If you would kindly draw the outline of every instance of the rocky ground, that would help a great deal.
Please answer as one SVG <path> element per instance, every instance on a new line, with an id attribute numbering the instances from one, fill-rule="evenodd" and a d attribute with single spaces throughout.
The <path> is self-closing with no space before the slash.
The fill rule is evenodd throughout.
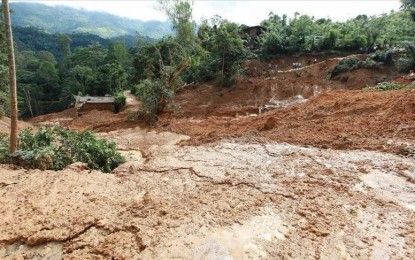
<path id="1" fill-rule="evenodd" d="M 267 74 L 243 79 L 233 89 L 218 89 L 208 85 L 195 86 L 178 94 L 173 108 L 163 115 L 153 128 L 145 128 L 127 120 L 130 110 L 114 116 L 98 110 L 77 118 L 72 110 L 32 119 L 34 125 L 62 125 L 80 130 L 91 129 L 98 132 L 100 137 L 114 141 L 128 160 L 111 174 L 104 174 L 77 163 L 61 171 L 28 170 L 0 164 L 0 259 L 318 259 L 415 259 L 415 253 L 415 103 L 415 92 L 410 90 L 394 91 L 375 91 L 351 90 L 338 81 L 329 81 L 323 76 L 334 61 L 320 57 L 321 62 L 308 68 L 311 76 L 298 75 L 296 71 L 277 73 L 276 80 Z M 281 105 L 278 109 L 258 114 L 258 105 L 268 103 Z M 378 77 L 377 72 L 356 80 L 372 82 Z M 305 84 L 295 89 L 303 76 L 319 85 Z M 295 97 L 302 88 L 302 100 Z M 282 96 L 293 88 L 293 95 Z"/>

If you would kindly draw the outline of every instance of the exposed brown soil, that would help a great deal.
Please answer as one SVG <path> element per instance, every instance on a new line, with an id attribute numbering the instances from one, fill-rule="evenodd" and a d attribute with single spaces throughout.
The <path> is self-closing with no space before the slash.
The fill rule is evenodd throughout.
<path id="1" fill-rule="evenodd" d="M 233 88 L 223 89 L 207 84 L 190 86 L 177 95 L 170 109 L 163 114 L 153 128 L 145 128 L 126 119 L 140 104 L 131 97 L 129 108 L 118 114 L 102 111 L 94 111 L 77 118 L 73 110 L 39 117 L 29 120 L 35 125 L 61 125 L 75 129 L 96 131 L 100 137 L 115 141 L 128 161 L 109 174 L 103 174 L 78 163 L 58 172 L 22 169 L 0 164 L 0 259 L 318 259 L 415 259 L 415 117 L 415 90 L 385 91 L 360 90 L 366 85 L 374 86 L 380 80 L 392 80 L 411 85 L 413 80 L 403 78 L 387 67 L 344 73 L 330 81 L 326 76 L 340 59 L 317 56 L 319 62 L 299 70 L 290 70 L 291 62 L 306 62 L 314 55 L 281 58 L 271 62 L 280 72 L 270 71 L 268 64 L 251 61 L 246 66 L 252 75 L 239 79 Z"/>
<path id="2" fill-rule="evenodd" d="M 387 92 L 377 91 L 352 91 L 341 90 L 326 93 L 311 99 L 306 103 L 256 116 L 237 117 L 229 115 L 225 117 L 212 116 L 201 120 L 198 114 L 194 115 L 195 120 L 190 120 L 186 118 L 163 118 L 157 123 L 161 126 L 165 125 L 164 130 L 189 135 L 192 139 L 186 143 L 196 145 L 221 139 L 225 137 L 243 137 L 265 142 L 270 140 L 295 144 L 311 145 L 324 148 L 347 149 L 359 149 L 380 150 L 401 153 L 405 153 L 404 149 L 414 149 L 397 143 L 397 141 L 407 142 L 413 145 L 415 138 L 415 90 L 391 91 Z M 387 143 L 391 139 L 396 141 Z"/>
<path id="3" fill-rule="evenodd" d="M 11 128 L 10 123 L 10 118 L 6 117 L 2 117 L 0 120 L 0 134 L 10 135 L 10 129 Z M 20 131 L 24 129 L 30 127 L 34 127 L 29 123 L 21 121 L 18 121 L 18 130 Z"/>

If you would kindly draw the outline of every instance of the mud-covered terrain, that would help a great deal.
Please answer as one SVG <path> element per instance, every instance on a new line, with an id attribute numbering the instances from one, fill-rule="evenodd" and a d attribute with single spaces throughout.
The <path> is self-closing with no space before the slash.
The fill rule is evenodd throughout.
<path id="1" fill-rule="evenodd" d="M 129 113 L 140 104 L 132 100 L 130 108 L 117 115 L 95 110 L 78 118 L 73 110 L 31 119 L 34 126 L 58 124 L 79 130 L 92 129 L 101 137 L 115 142 L 128 161 L 109 174 L 94 171 L 79 163 L 72 165 L 61 171 L 26 170 L 7 165 L 0 166 L 0 259 L 415 259 L 415 94 L 414 90 L 384 91 L 350 90 L 347 81 L 329 80 L 324 76 L 337 60 L 320 58 L 318 63 L 299 71 L 262 72 L 242 79 L 232 89 L 220 89 L 207 84 L 189 87 L 177 95 L 172 106 L 151 129 L 128 120 Z M 391 73 L 359 71 L 354 74 L 367 76 L 348 80 L 374 85 L 379 77 L 396 77 Z M 272 109 L 258 113 L 266 105 Z M 311 76 L 302 79 L 308 69 Z"/>

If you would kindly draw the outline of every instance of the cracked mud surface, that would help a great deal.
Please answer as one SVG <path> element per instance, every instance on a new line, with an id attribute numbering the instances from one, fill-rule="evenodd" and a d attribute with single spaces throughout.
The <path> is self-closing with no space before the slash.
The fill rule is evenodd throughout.
<path id="1" fill-rule="evenodd" d="M 104 138 L 115 140 L 129 161 L 110 174 L 104 174 L 74 165 L 60 172 L 16 169 L 3 164 L 0 168 L 0 259 L 247 259 L 413 259 L 415 255 L 415 161 L 411 158 L 375 151 L 341 151 L 303 147 L 286 144 L 248 142 L 238 139 L 229 139 L 199 146 L 182 146 L 177 144 L 189 137 L 170 133 L 149 132 L 136 128 L 101 134 Z"/>
<path id="2" fill-rule="evenodd" d="M 359 70 L 343 75 L 343 79 L 327 80 L 326 76 L 339 60 L 319 57 L 320 62 L 301 71 L 246 76 L 232 88 L 220 89 L 208 84 L 192 86 L 178 93 L 174 101 L 177 109 L 162 114 L 153 131 L 136 128 L 137 124 L 126 119 L 129 111 L 113 114 L 107 111 L 94 111 L 77 118 L 73 109 L 30 119 L 34 125 L 60 125 L 79 130 L 95 130 L 102 137 L 117 142 L 119 150 L 126 156 L 127 162 L 110 174 L 103 174 L 76 164 L 58 172 L 20 169 L 0 164 L 0 259 L 331 259 L 415 259 L 415 90 L 371 91 L 356 90 L 365 85 L 374 86 L 380 79 L 389 80 L 397 76 L 386 68 L 379 70 Z M 259 106 L 273 100 L 284 102 L 301 95 L 307 102 L 256 115 Z M 299 57 L 286 57 L 277 61 L 278 68 L 290 67 Z M 140 106 L 130 96 L 128 109 Z"/>

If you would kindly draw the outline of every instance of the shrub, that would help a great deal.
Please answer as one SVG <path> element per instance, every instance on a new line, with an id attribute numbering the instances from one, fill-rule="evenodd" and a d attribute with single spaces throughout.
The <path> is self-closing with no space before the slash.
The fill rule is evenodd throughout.
<path id="1" fill-rule="evenodd" d="M 406 89 L 410 89 L 414 87 L 410 85 L 403 85 L 393 82 L 381 82 L 382 83 L 378 83 L 376 86 L 372 87 L 365 87 L 366 90 L 395 90 Z"/>
<path id="2" fill-rule="evenodd" d="M 399 59 L 397 64 L 398 70 L 404 73 L 408 73 L 411 70 L 415 68 L 415 44 L 411 42 L 405 42 L 403 43 L 407 54 Z"/>
<path id="3" fill-rule="evenodd" d="M 405 57 L 401 57 L 397 62 L 396 66 L 397 66 L 398 71 L 402 72 L 403 73 L 408 73 L 414 67 L 413 63 L 410 58 Z"/>
<path id="4" fill-rule="evenodd" d="M 385 64 L 389 65 L 393 63 L 393 52 L 392 50 L 382 51 L 378 50 L 373 54 L 369 57 L 373 60 L 378 62 L 382 62 Z"/>
<path id="5" fill-rule="evenodd" d="M 52 129 L 42 128 L 35 132 L 30 129 L 23 130 L 19 136 L 19 146 L 17 151 L 11 155 L 7 155 L 8 140 L 4 135 L 0 139 L 0 160 L 3 162 L 11 162 L 27 168 L 32 168 L 60 170 L 72 163 L 77 162 L 84 162 L 92 169 L 96 169 L 105 172 L 110 172 L 120 164 L 126 161 L 117 151 L 115 143 L 100 139 L 97 139 L 93 133 L 89 131 L 83 132 L 77 132 L 57 127 Z"/>
<path id="6" fill-rule="evenodd" d="M 121 109 L 124 105 L 125 107 L 126 99 L 126 98 L 123 92 L 118 92 L 115 97 L 114 106 L 115 112 L 118 113 Z"/>
<path id="7" fill-rule="evenodd" d="M 147 123 L 152 124 L 157 121 L 159 113 L 161 113 L 169 100 L 173 97 L 174 93 L 172 89 L 167 88 L 160 80 L 152 81 L 147 79 L 142 81 L 137 85 L 135 87 L 135 95 L 141 99 L 143 103 L 140 109 L 139 113 L 139 117 Z"/>
<path id="8" fill-rule="evenodd" d="M 346 59 L 340 60 L 340 61 L 331 72 L 330 78 L 332 78 L 344 72 L 351 71 L 358 68 L 359 59 L 357 58 L 349 58 L 351 59 Z"/>

